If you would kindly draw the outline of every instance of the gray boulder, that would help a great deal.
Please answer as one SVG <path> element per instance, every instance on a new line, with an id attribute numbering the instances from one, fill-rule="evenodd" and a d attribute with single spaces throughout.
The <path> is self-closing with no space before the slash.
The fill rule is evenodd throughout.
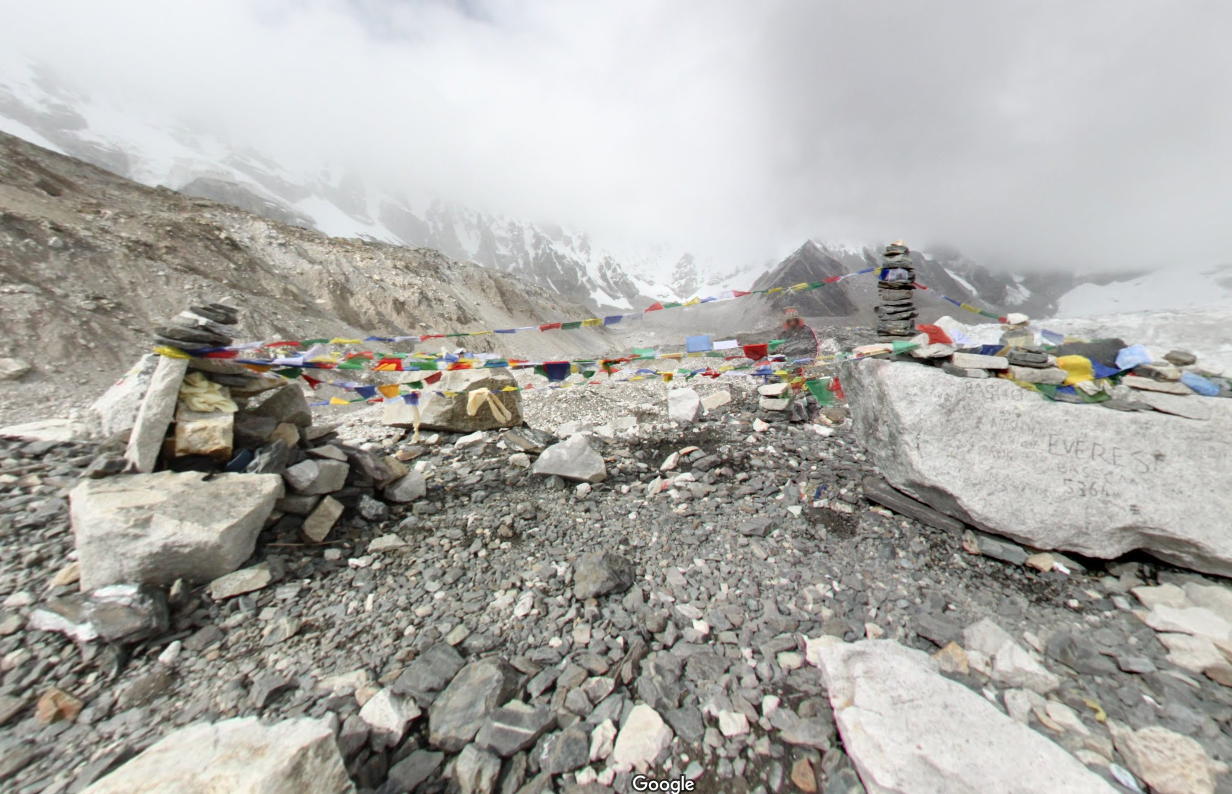
<path id="1" fill-rule="evenodd" d="M 483 659 L 464 667 L 434 702 L 429 713 L 429 741 L 435 747 L 451 752 L 459 751 L 472 741 L 490 714 L 516 692 L 518 675 L 515 670 L 501 659 Z"/>
<path id="2" fill-rule="evenodd" d="M 252 415 L 272 419 L 279 423 L 285 422 L 302 427 L 312 425 L 312 413 L 303 391 L 297 383 L 289 383 L 267 395 L 258 406 L 249 410 Z"/>
<path id="3" fill-rule="evenodd" d="M 533 473 L 547 476 L 556 475 L 569 480 L 597 483 L 606 479 L 606 466 L 602 457 L 590 447 L 589 443 L 584 435 L 578 434 L 545 449 L 531 468 Z"/>
<path id="4" fill-rule="evenodd" d="M 418 408 L 421 428 L 465 433 L 517 426 L 523 424 L 521 392 L 501 392 L 507 386 L 518 386 L 509 369 L 493 368 L 489 369 L 446 371 L 439 381 L 422 394 Z M 383 421 L 385 425 L 408 428 L 413 426 L 414 408 L 400 401 L 385 402 Z M 505 420 L 495 415 L 485 399 L 473 415 L 468 413 L 469 391 L 487 388 L 511 416 Z M 439 396 L 438 392 L 456 392 L 453 397 Z"/>
<path id="5" fill-rule="evenodd" d="M 87 591 L 110 584 L 139 583 L 170 586 L 177 578 L 202 584 L 236 570 L 252 555 L 257 536 L 284 490 L 281 478 L 275 475 L 223 474 L 207 479 L 203 472 L 162 472 L 82 481 L 70 492 L 70 513 L 81 569 L 81 589 Z"/>
<path id="6" fill-rule="evenodd" d="M 1232 511 L 1232 489 L 1212 487 L 1211 476 L 1232 466 L 1232 455 L 1225 440 L 1232 437 L 1232 401 L 1191 396 L 1178 399 L 1205 403 L 1213 415 L 1208 422 L 1196 422 L 1155 412 L 1127 413 L 1086 405 L 1053 403 L 1006 380 L 970 381 L 951 377 L 928 366 L 867 360 L 849 366 L 843 379 L 857 436 L 869 450 L 880 472 L 893 487 L 947 515 L 1035 548 L 1071 551 L 1109 560 L 1139 548 L 1175 564 L 1219 575 L 1232 576 L 1232 535 L 1223 530 Z"/>
<path id="7" fill-rule="evenodd" d="M 171 733 L 110 774 L 86 788 L 81 794 L 181 794 L 185 792 L 233 792 L 237 794 L 349 794 L 354 791 L 328 722 L 303 717 L 263 726 L 256 716 L 211 723 L 198 723 Z"/>

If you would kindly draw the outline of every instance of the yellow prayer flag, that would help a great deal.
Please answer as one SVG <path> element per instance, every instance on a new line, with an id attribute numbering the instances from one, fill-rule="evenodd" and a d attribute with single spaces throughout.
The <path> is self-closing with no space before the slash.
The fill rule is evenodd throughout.
<path id="1" fill-rule="evenodd" d="M 333 397 L 330 401 L 330 405 L 345 405 L 349 404 L 349 401 L 345 399 L 337 397 Z"/>
<path id="2" fill-rule="evenodd" d="M 190 359 L 191 355 L 177 348 L 166 346 L 157 346 L 153 348 L 153 352 L 164 357 L 179 359 Z"/>
<path id="3" fill-rule="evenodd" d="M 604 321 L 600 318 L 590 318 L 582 321 L 582 327 L 590 327 L 601 326 Z"/>
<path id="4" fill-rule="evenodd" d="M 780 287 L 776 287 L 766 291 L 766 294 L 772 294 L 783 291 L 784 288 Z"/>
<path id="5" fill-rule="evenodd" d="M 807 283 L 799 283 L 790 287 L 790 291 L 800 291 L 808 288 L 809 284 Z"/>
<path id="6" fill-rule="evenodd" d="M 363 340 L 361 339 L 354 339 L 334 338 L 329 341 L 329 344 L 362 344 Z"/>
<path id="7" fill-rule="evenodd" d="M 702 303 L 699 297 L 695 297 L 681 305 L 686 307 Z"/>
<path id="8" fill-rule="evenodd" d="M 507 386 L 502 388 L 502 391 L 506 392 L 510 392 L 519 391 L 519 388 L 514 386 Z"/>
<path id="9" fill-rule="evenodd" d="M 1094 380 L 1094 374 L 1092 362 L 1088 358 L 1079 355 L 1059 356 L 1055 365 L 1069 373 L 1063 384 L 1067 386 Z"/>
<path id="10" fill-rule="evenodd" d="M 378 386 L 377 389 L 384 397 L 389 398 L 398 396 L 400 391 L 400 386 L 396 384 L 389 385 Z"/>

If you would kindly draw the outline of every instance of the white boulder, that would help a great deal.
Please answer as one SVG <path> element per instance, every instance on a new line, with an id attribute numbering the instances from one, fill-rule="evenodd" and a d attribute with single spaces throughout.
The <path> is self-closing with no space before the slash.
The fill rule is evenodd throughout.
<path id="1" fill-rule="evenodd" d="M 565 479 L 593 483 L 601 482 L 606 479 L 606 468 L 603 458 L 592 449 L 585 435 L 577 434 L 544 450 L 532 467 L 532 473 L 546 475 L 557 475 Z"/>
<path id="2" fill-rule="evenodd" d="M 687 388 L 672 389 L 668 394 L 668 412 L 670 420 L 682 423 L 693 423 L 698 419 L 701 409 L 701 399 L 695 390 Z"/>
<path id="3" fill-rule="evenodd" d="M 856 433 L 887 480 L 896 488 L 942 512 L 989 531 L 1040 549 L 1058 549 L 1109 560 L 1139 548 L 1172 563 L 1224 576 L 1232 575 L 1232 535 L 1223 530 L 1232 511 L 1232 489 L 1211 487 L 1210 473 L 1232 467 L 1232 453 L 1222 439 L 1232 437 L 1232 401 L 1190 396 L 1211 406 L 1211 421 L 1195 422 L 1154 412 L 1125 413 L 1093 406 L 1051 402 L 1002 378 L 974 381 L 952 377 L 932 367 L 867 359 L 849 366 L 843 378 Z"/>
<path id="4" fill-rule="evenodd" d="M 934 662 L 925 654 L 888 640 L 865 640 L 849 645 L 831 637 L 809 648 L 819 662 L 843 744 L 867 790 L 887 794 L 917 794 L 939 792 L 998 792 L 1002 794 L 1111 794 L 1116 790 L 1055 743 L 1005 714 L 975 692 L 940 675 Z"/>
<path id="5" fill-rule="evenodd" d="M 227 792 L 231 794 L 348 794 L 354 791 L 328 722 L 302 717 L 264 726 L 255 716 L 210 723 L 195 724 L 171 733 L 110 774 L 87 787 L 82 794 L 183 794 L 187 792 Z"/>
<path id="6" fill-rule="evenodd" d="M 70 492 L 70 513 L 79 559 L 83 592 L 110 584 L 131 582 L 170 586 L 177 578 L 196 583 L 210 582 L 238 569 L 254 550 L 256 538 L 283 492 L 282 479 L 276 475 L 222 474 L 208 478 L 202 472 L 161 472 L 82 481 Z"/>

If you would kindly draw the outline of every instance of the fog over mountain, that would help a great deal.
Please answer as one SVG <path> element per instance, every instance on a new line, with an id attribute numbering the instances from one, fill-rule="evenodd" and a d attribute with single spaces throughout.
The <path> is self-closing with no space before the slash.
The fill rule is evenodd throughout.
<path id="1" fill-rule="evenodd" d="M 51 68 L 69 88 L 185 121 L 195 133 L 213 135 L 302 167 L 331 166 L 420 199 L 441 198 L 482 211 L 583 229 L 610 247 L 686 250 L 724 270 L 782 258 L 809 237 L 859 245 L 901 237 L 922 248 L 943 242 L 994 268 L 1142 269 L 1194 261 L 1221 263 L 1227 238 L 1232 114 L 1232 55 L 1222 43 L 1232 17 L 1227 4 L 1126 2 L 1000 4 L 884 2 L 741 3 L 396 2 L 392 0 L 221 0 L 206 4 L 3 0 L 0 49 Z"/>

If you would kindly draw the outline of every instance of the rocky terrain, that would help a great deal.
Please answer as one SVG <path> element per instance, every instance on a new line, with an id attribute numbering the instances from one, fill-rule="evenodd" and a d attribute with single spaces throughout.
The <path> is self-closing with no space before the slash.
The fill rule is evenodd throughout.
<path id="1" fill-rule="evenodd" d="M 634 775 L 688 780 L 705 792 L 1022 791 L 1229 792 L 1232 751 L 1232 592 L 1225 583 L 1140 557 L 1104 562 L 1029 550 L 931 518 L 925 524 L 879 505 L 886 492 L 841 407 L 826 408 L 806 424 L 760 408 L 756 379 L 727 376 L 688 383 L 713 409 L 695 418 L 668 414 L 668 395 L 682 386 L 653 381 L 522 392 L 523 428 L 467 433 L 424 431 L 420 440 L 381 422 L 381 407 L 316 409 L 311 459 L 394 456 L 422 475 L 423 488 L 407 503 L 363 484 L 336 494 L 348 506 L 319 544 L 304 539 L 312 519 L 279 510 L 238 572 L 209 582 L 170 586 L 169 619 L 155 632 L 96 612 L 85 625 L 111 631 L 145 629 L 145 639 L 107 642 L 47 620 L 47 603 L 72 596 L 92 569 L 74 548 L 66 496 L 80 482 L 106 483 L 106 445 L 7 440 L 0 455 L 0 586 L 4 612 L 0 619 L 0 782 L 12 792 L 126 791 L 124 774 L 143 779 L 200 764 L 185 726 L 216 722 L 214 742 L 243 753 L 268 743 L 280 751 L 244 762 L 246 776 L 276 775 L 282 753 L 314 791 L 596 792 L 633 790 Z M 567 436 L 598 454 L 579 468 L 540 473 L 546 447 Z M 243 716 L 286 727 L 287 736 L 238 721 Z M 288 488 L 312 489 L 287 470 Z M 844 347 L 860 340 L 833 328 Z M 164 737 L 157 754 L 136 755 Z"/>
<path id="2" fill-rule="evenodd" d="M 20 359 L 33 366 L 21 379 L 0 381 L 0 415 L 11 421 L 46 415 L 49 404 L 61 413 L 84 404 L 123 373 L 147 347 L 146 331 L 184 307 L 185 299 L 230 296 L 243 311 L 247 339 L 418 334 L 527 325 L 590 316 L 590 311 L 554 292 L 490 269 L 452 260 L 436 251 L 336 238 L 263 218 L 227 205 L 143 186 L 0 132 L 0 358 Z M 524 334 L 504 340 L 504 354 L 553 358 L 571 354 L 599 353 L 613 345 L 600 330 L 552 335 Z M 474 350 L 491 349 L 491 337 L 470 340 Z"/>

